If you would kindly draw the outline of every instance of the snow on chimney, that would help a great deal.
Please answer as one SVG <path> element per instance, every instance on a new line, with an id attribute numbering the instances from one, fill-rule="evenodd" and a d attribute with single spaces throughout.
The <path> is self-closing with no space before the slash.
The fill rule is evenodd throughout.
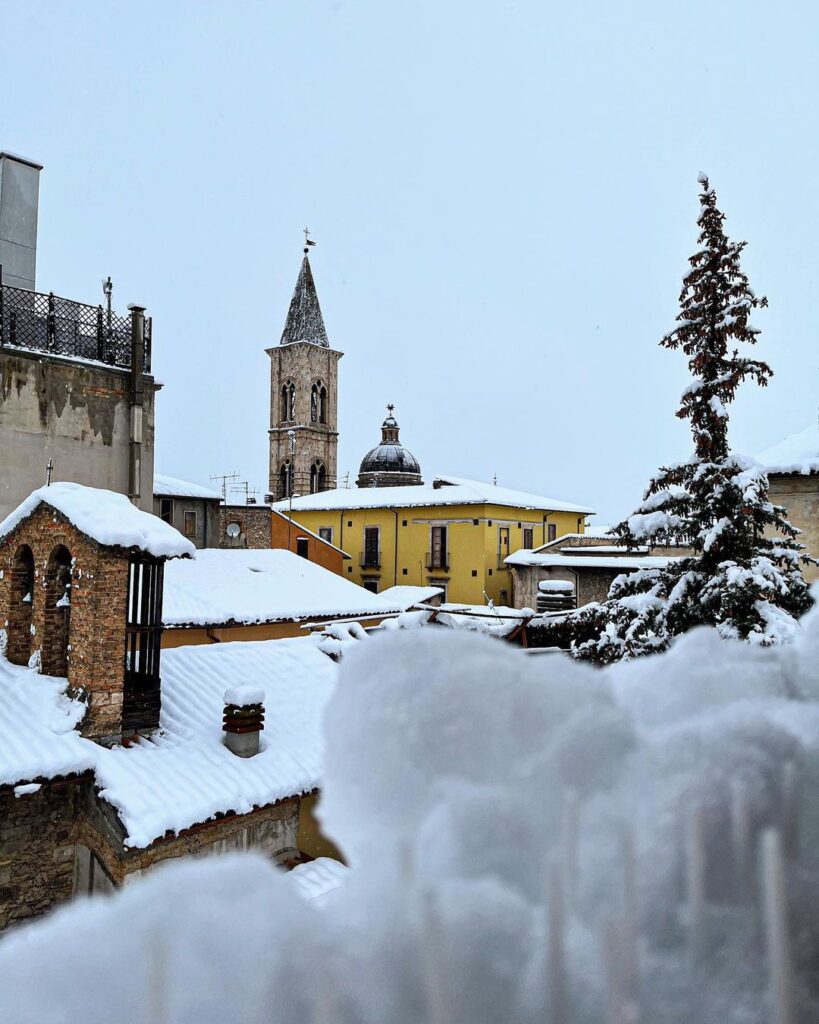
<path id="1" fill-rule="evenodd" d="M 260 751 L 260 733 L 264 726 L 264 703 L 265 695 L 262 689 L 247 685 L 240 685 L 227 690 L 224 695 L 225 706 L 223 719 L 224 743 L 232 753 L 240 757 L 252 757 Z"/>

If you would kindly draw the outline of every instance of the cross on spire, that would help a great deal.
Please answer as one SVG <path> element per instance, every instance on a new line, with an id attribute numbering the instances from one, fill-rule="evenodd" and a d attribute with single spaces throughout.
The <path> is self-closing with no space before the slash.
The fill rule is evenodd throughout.
<path id="1" fill-rule="evenodd" d="M 304 252 L 305 255 L 309 252 L 309 247 L 317 245 L 315 241 L 309 238 L 309 229 L 310 228 L 306 227 L 302 230 L 305 237 Z"/>

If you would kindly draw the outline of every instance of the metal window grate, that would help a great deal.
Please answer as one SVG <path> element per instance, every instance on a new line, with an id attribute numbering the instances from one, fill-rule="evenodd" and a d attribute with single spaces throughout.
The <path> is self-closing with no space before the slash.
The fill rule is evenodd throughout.
<path id="1" fill-rule="evenodd" d="M 39 293 L 3 284 L 0 266 L 0 346 L 23 349 L 99 362 L 112 366 L 128 369 L 131 365 L 132 325 L 131 316 L 107 312 L 102 305 L 94 306 L 83 304 L 48 293 Z M 150 373 L 151 351 L 151 318 L 145 318 L 144 371 Z"/>

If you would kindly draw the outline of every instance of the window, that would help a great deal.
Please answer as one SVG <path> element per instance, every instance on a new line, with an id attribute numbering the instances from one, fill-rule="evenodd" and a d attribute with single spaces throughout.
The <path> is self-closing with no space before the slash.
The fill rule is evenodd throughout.
<path id="1" fill-rule="evenodd" d="M 361 564 L 363 568 L 376 568 L 380 567 L 380 527 L 364 527 L 364 547 Z"/>
<path id="2" fill-rule="evenodd" d="M 45 582 L 45 631 L 42 648 L 42 672 L 46 675 L 66 677 L 68 669 L 68 656 L 70 625 L 71 591 L 71 556 L 67 548 L 59 544 L 52 552 L 47 563 Z"/>
<path id="3" fill-rule="evenodd" d="M 319 390 L 319 422 L 325 425 L 328 421 L 327 417 L 328 413 L 328 396 L 327 389 L 322 385 Z"/>
<path id="4" fill-rule="evenodd" d="M 378 593 L 378 579 L 363 579 L 362 584 L 363 588 L 368 591 L 374 593 Z"/>
<path id="5" fill-rule="evenodd" d="M 500 598 L 499 598 L 501 606 L 508 606 L 508 591 L 504 589 L 500 589 Z"/>
<path id="6" fill-rule="evenodd" d="M 155 729 L 159 724 L 160 702 L 160 649 L 162 630 L 162 599 L 164 572 L 163 561 L 142 555 L 134 555 L 129 564 L 125 643 L 125 672 L 123 694 L 123 727 L 126 731 Z"/>
<path id="7" fill-rule="evenodd" d="M 532 549 L 534 545 L 534 532 L 532 527 L 524 527 L 522 534 L 522 546 L 526 549 Z"/>
<path id="8" fill-rule="evenodd" d="M 310 476 L 310 493 L 314 494 L 322 491 L 326 489 L 326 468 L 321 460 L 317 460 L 311 465 Z"/>
<path id="9" fill-rule="evenodd" d="M 314 382 L 311 389 L 311 413 L 310 418 L 313 423 L 318 422 L 318 407 L 319 403 L 318 388 Z"/>
<path id="10" fill-rule="evenodd" d="M 442 591 L 440 598 L 441 603 L 446 603 L 448 599 L 448 581 L 444 579 L 429 578 L 429 585 L 435 587 L 440 588 Z"/>
<path id="11" fill-rule="evenodd" d="M 333 527 L 319 527 L 318 533 L 322 540 L 326 541 L 328 543 L 333 543 Z"/>
<path id="12" fill-rule="evenodd" d="M 548 541 L 550 542 L 556 540 L 557 533 L 556 532 L 556 524 L 551 523 L 547 524 L 548 534 Z"/>
<path id="13" fill-rule="evenodd" d="M 428 558 L 428 568 L 433 569 L 447 569 L 449 564 L 447 545 L 447 527 L 443 526 L 432 526 L 430 532 L 430 552 Z"/>
<path id="14" fill-rule="evenodd" d="M 505 558 L 509 556 L 510 552 L 510 527 L 498 527 L 498 568 L 505 568 Z"/>
<path id="15" fill-rule="evenodd" d="M 286 421 L 291 421 L 295 419 L 295 383 L 288 381 L 282 386 L 281 397 L 281 420 Z"/>
<path id="16" fill-rule="evenodd" d="M 407 527 L 408 526 L 408 522 L 405 518 L 403 521 L 402 519 L 402 525 L 403 527 Z"/>
<path id="17" fill-rule="evenodd" d="M 474 526 L 478 526 L 480 524 L 480 520 L 478 519 L 473 519 L 473 524 Z"/>
<path id="18" fill-rule="evenodd" d="M 348 566 L 347 569 L 348 573 L 352 573 L 353 572 L 353 568 L 352 566 Z"/>
<path id="19" fill-rule="evenodd" d="M 296 541 L 296 554 L 301 557 L 309 560 L 309 539 L 305 537 L 298 537 Z"/>
<path id="20" fill-rule="evenodd" d="M 173 519 L 173 500 L 170 498 L 160 498 L 160 517 L 162 521 L 171 524 Z"/>
<path id="21" fill-rule="evenodd" d="M 472 577 L 477 577 L 478 575 L 478 571 L 475 569 L 474 568 L 471 572 Z"/>
<path id="22" fill-rule="evenodd" d="M 348 528 L 352 528 L 353 524 L 352 521 L 348 520 L 347 522 L 347 526 Z"/>
<path id="23" fill-rule="evenodd" d="M 31 548 L 27 545 L 21 545 L 16 552 L 11 573 L 10 602 L 7 615 L 8 635 L 7 657 L 10 662 L 20 665 L 27 665 L 30 656 L 32 636 L 31 632 L 35 577 L 34 557 Z"/>
<path id="24" fill-rule="evenodd" d="M 403 568 L 402 571 L 402 575 L 406 576 L 408 574 L 408 570 L 407 568 Z"/>
<path id="25" fill-rule="evenodd" d="M 196 536 L 197 528 L 197 515 L 196 511 L 189 510 L 185 510 L 184 515 L 184 528 L 183 532 L 185 537 L 192 538 Z"/>
<path id="26" fill-rule="evenodd" d="M 292 481 L 291 462 L 288 460 L 281 465 L 279 473 L 279 498 L 286 498 L 291 495 Z"/>

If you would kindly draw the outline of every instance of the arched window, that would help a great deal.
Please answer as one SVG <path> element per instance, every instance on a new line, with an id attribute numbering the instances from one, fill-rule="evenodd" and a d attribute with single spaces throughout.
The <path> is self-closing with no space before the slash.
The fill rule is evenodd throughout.
<path id="1" fill-rule="evenodd" d="M 326 489 L 326 468 L 320 460 L 316 460 L 311 466 L 310 477 L 310 487 L 311 493 L 318 493 Z"/>
<path id="2" fill-rule="evenodd" d="M 317 384 L 313 383 L 311 390 L 311 422 L 317 422 L 319 413 L 319 393 Z"/>
<path id="3" fill-rule="evenodd" d="M 58 545 L 52 552 L 47 563 L 45 582 L 45 597 L 44 634 L 42 642 L 42 672 L 47 675 L 60 676 L 67 676 L 71 599 L 71 556 L 66 546 Z"/>
<path id="4" fill-rule="evenodd" d="M 279 473 L 279 498 L 286 498 L 290 496 L 292 491 L 292 470 L 290 461 L 286 461 L 281 465 Z"/>
<path id="5" fill-rule="evenodd" d="M 319 419 L 320 423 L 325 424 L 327 423 L 328 402 L 327 401 L 328 397 L 326 388 L 322 385 L 319 391 Z"/>
<path id="6" fill-rule="evenodd" d="M 11 574 L 10 605 L 8 612 L 8 639 L 7 654 L 8 660 L 15 664 L 26 665 L 30 657 L 32 642 L 31 633 L 35 570 L 33 553 L 28 545 L 21 545 L 15 555 Z"/>
<path id="7" fill-rule="evenodd" d="M 295 383 L 288 381 L 283 384 L 281 392 L 281 400 L 280 417 L 282 421 L 291 421 L 295 419 Z"/>

